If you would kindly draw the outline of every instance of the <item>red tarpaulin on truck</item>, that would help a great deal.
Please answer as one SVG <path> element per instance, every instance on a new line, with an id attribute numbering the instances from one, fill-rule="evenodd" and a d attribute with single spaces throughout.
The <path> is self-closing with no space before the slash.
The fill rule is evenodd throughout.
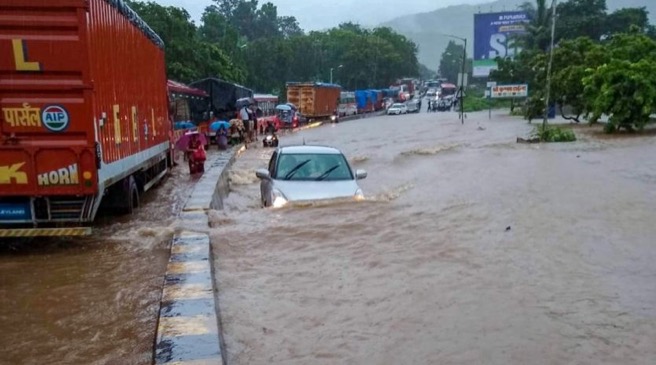
<path id="1" fill-rule="evenodd" d="M 190 87 L 186 85 L 172 80 L 168 80 L 167 83 L 168 91 L 185 95 L 189 95 L 201 97 L 209 97 L 209 95 L 203 90 L 198 89 Z"/>

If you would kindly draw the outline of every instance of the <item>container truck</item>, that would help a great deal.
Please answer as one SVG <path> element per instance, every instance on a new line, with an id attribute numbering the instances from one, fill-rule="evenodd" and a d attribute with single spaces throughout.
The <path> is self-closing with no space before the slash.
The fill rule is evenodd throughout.
<path id="1" fill-rule="evenodd" d="M 61 236 L 86 235 L 91 233 L 90 227 L 99 211 L 111 209 L 130 214 L 138 205 L 140 194 L 152 188 L 167 172 L 171 164 L 171 140 L 172 124 L 168 117 L 167 83 L 162 40 L 121 0 L 0 0 L 0 216 L 0 237 Z"/>
<path id="2" fill-rule="evenodd" d="M 299 83 L 291 82 L 287 84 L 287 101 L 297 107 L 300 114 L 311 120 L 322 119 L 329 117 L 338 110 L 338 106 L 340 101 L 341 89 L 339 85 L 320 83 Z"/>

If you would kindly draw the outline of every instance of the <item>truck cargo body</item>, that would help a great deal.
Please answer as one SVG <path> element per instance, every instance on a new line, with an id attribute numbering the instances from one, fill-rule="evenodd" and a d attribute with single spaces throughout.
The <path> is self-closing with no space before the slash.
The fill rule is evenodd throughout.
<path id="1" fill-rule="evenodd" d="M 314 119 L 319 119 L 331 116 L 338 108 L 341 91 L 341 87 L 333 84 L 313 83 L 287 83 L 287 101 L 295 105 L 303 116 Z"/>
<path id="2" fill-rule="evenodd" d="M 374 110 L 374 105 L 372 101 L 372 97 L 370 96 L 370 92 L 367 90 L 355 90 L 355 96 L 357 105 L 358 113 L 366 113 L 370 112 Z"/>
<path id="3" fill-rule="evenodd" d="M 169 135 L 173 126 L 169 120 L 163 42 L 137 15 L 120 0 L 0 0 L 0 148 L 0 236 L 89 234 L 89 229 L 41 230 L 22 231 L 6 228 L 52 228 L 89 226 L 102 204 L 130 212 L 138 203 L 138 192 L 147 190 L 166 173 L 171 146 Z"/>
<path id="4" fill-rule="evenodd" d="M 215 78 L 208 78 L 190 83 L 191 87 L 202 90 L 209 95 L 209 103 L 207 113 L 211 112 L 213 116 L 221 120 L 229 120 L 235 118 L 238 112 L 237 105 L 237 100 L 244 98 L 252 98 L 254 94 L 252 90 L 240 85 Z"/>

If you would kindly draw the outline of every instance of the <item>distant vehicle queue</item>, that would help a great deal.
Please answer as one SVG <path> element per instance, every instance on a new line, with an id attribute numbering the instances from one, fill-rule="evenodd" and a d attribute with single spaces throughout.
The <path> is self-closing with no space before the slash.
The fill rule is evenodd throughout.
<path id="1" fill-rule="evenodd" d="M 297 128 L 308 123 L 330 119 L 334 122 L 339 122 L 338 118 L 386 110 L 395 102 L 406 102 L 414 96 L 416 80 L 410 79 L 399 80 L 387 89 L 343 91 L 340 85 L 316 82 L 287 82 L 287 103 L 280 103 L 278 96 L 269 94 L 257 94 L 243 86 L 213 78 L 208 78 L 185 85 L 169 79 L 168 90 L 170 105 L 170 112 L 174 125 L 174 139 L 192 130 L 206 135 L 208 143 L 216 142 L 218 126 L 226 125 L 229 143 L 244 143 L 247 126 L 243 126 L 235 121 L 241 118 L 243 108 L 252 109 L 256 122 L 255 127 L 257 134 L 263 134 L 268 125 L 272 125 L 276 130 Z"/>

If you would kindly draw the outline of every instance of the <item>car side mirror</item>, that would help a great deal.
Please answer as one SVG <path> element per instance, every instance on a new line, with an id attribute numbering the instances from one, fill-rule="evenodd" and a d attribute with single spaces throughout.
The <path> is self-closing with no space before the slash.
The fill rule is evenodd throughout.
<path id="1" fill-rule="evenodd" d="M 366 171 L 358 169 L 355 174 L 357 180 L 361 180 L 366 179 L 368 175 Z"/>
<path id="2" fill-rule="evenodd" d="M 266 169 L 259 169 L 257 170 L 256 171 L 256 177 L 260 179 L 268 179 L 270 178 L 270 174 L 268 170 Z"/>

